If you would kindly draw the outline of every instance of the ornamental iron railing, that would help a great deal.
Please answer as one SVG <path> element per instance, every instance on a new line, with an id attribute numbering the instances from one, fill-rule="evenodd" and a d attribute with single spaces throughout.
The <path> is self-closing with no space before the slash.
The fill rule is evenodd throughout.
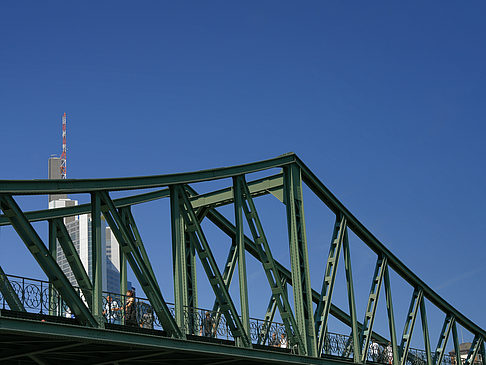
<path id="1" fill-rule="evenodd" d="M 130 327 L 150 330 L 163 331 L 162 325 L 148 299 L 139 297 L 133 297 L 117 293 L 103 292 L 103 315 L 108 326 L 122 326 L 129 331 Z M 57 292 L 47 281 L 11 275 L 5 275 L 26 311 L 33 314 L 66 318 L 76 320 L 70 309 Z M 232 341 L 236 340 L 221 313 L 201 308 L 186 307 L 184 311 L 184 322 L 182 327 L 187 335 L 203 337 L 214 339 Z M 263 320 L 255 318 L 250 318 L 250 337 L 253 344 L 258 344 L 271 348 L 280 348 L 285 347 L 289 353 L 296 353 L 294 344 L 288 342 L 285 327 L 282 323 L 276 322 L 267 323 Z M 352 336 L 328 332 L 325 336 L 322 357 L 353 359 Z M 393 359 L 390 344 L 371 341 L 367 353 L 367 361 L 382 364 L 393 364 Z M 425 350 L 409 348 L 406 364 L 411 365 L 427 365 L 427 358 Z M 448 354 L 443 357 L 441 364 L 446 365 L 455 365 L 454 358 Z M 5 297 L 0 293 L 1 310 L 10 309 Z M 73 286 L 80 297 L 84 300 L 83 291 L 79 288 Z M 175 316 L 174 304 L 168 303 L 171 314 Z M 283 341 L 286 345 L 282 346 Z"/>

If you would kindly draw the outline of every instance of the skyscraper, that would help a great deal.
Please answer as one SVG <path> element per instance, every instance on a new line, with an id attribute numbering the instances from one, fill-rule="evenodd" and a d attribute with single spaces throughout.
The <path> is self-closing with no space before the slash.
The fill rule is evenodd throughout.
<path id="1" fill-rule="evenodd" d="M 102 246 L 102 290 L 113 293 L 120 293 L 120 264 L 119 245 L 110 228 L 106 226 L 104 218 L 102 216 L 102 225 L 106 228 L 102 232 L 101 242 Z M 92 255 L 91 214 L 84 214 L 71 217 L 64 218 L 64 222 L 73 243 L 79 255 L 81 261 L 91 281 L 93 277 L 92 262 Z M 57 244 L 57 249 L 56 260 L 59 265 L 73 286 L 77 286 L 77 282 L 66 258 L 59 244 Z M 49 209 L 73 206 L 78 205 L 78 201 L 69 199 L 66 194 L 49 195 Z M 60 170 L 61 160 L 59 157 L 50 157 L 48 164 L 48 175 L 49 179 L 61 179 L 61 174 Z"/>

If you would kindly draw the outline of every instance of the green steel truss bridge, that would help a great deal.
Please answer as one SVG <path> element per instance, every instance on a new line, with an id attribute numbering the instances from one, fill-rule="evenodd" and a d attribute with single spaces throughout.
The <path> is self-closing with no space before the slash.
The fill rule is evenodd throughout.
<path id="1" fill-rule="evenodd" d="M 397 365 L 414 364 L 486 364 L 485 347 L 486 332 L 443 299 L 406 266 L 360 223 L 295 154 L 289 153 L 273 159 L 242 165 L 202 171 L 155 176 L 101 179 L 0 181 L 0 225 L 13 227 L 47 277 L 47 281 L 8 275 L 0 268 L 0 363 L 15 364 L 175 364 L 192 362 L 198 364 L 297 364 L 380 363 Z M 154 259 L 150 260 L 130 207 L 159 199 L 170 199 L 172 250 L 173 265 L 174 303 L 167 302 L 153 271 Z M 303 184 L 336 216 L 323 279 L 311 286 L 303 202 Z M 259 196 L 271 194 L 282 200 L 286 210 L 291 266 L 287 268 L 275 259 L 255 202 Z M 348 233 L 352 231 L 377 259 L 366 306 L 362 312 L 356 307 Z M 106 220 L 120 245 L 122 294 L 102 292 L 102 265 L 101 258 L 102 216 Z M 267 310 L 258 318 L 250 318 L 246 265 L 248 254 L 259 260 L 271 293 Z M 92 214 L 92 279 L 86 272 L 64 223 L 64 218 L 87 213 Z M 34 211 L 22 211 L 15 199 L 19 196 L 89 193 L 90 203 L 71 207 Z M 392 270 L 413 292 L 403 328 L 397 328 L 390 278 Z M 218 267 L 209 241 L 202 227 L 203 220 L 208 220 L 231 239 L 225 267 Z M 135 298 L 136 325 L 130 325 L 124 306 L 128 264 L 147 298 Z M 214 303 L 212 308 L 202 309 L 198 307 L 196 260 L 200 263 L 213 291 Z M 344 265 L 348 308 L 340 308 L 332 301 L 340 257 Z M 438 339 L 430 337 L 425 301 L 443 313 L 444 318 Z M 380 295 L 384 296 L 389 330 L 384 334 L 373 330 Z M 57 244 L 61 246 L 79 286 L 73 287 L 55 260 Z M 195 191 L 199 182 L 226 180 L 228 187 L 201 194 Z M 458 326 L 470 333 L 473 339 L 466 356 L 460 356 Z M 411 348 L 411 337 L 420 320 L 423 345 L 421 349 Z M 348 332 L 339 334 L 328 331 L 328 324 L 331 317 L 348 327 Z M 48 242 L 44 242 L 32 223 L 48 222 Z M 217 209 L 226 205 L 234 206 L 234 224 Z M 288 346 L 271 346 L 272 334 L 284 335 Z M 231 297 L 229 288 L 237 270 L 239 298 Z M 128 196 L 115 199 L 109 196 L 118 191 L 128 192 Z M 249 181 L 249 175 L 256 172 L 265 177 Z M 454 344 L 455 355 L 448 354 L 447 342 Z M 134 194 L 136 189 L 153 189 L 149 192 Z M 210 325 L 204 324 L 205 316 L 210 318 Z M 293 298 L 287 293 L 290 286 Z"/>

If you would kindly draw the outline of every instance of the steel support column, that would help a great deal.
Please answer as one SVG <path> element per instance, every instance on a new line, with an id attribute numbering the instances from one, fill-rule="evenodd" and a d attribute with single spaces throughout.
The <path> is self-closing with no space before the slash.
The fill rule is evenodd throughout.
<path id="1" fill-rule="evenodd" d="M 452 326 L 453 340 L 455 355 L 455 362 L 457 365 L 461 365 L 460 346 L 459 338 L 458 336 L 456 322 L 454 322 Z"/>
<path id="2" fill-rule="evenodd" d="M 351 331 L 351 335 L 353 350 L 353 359 L 355 363 L 359 363 L 361 358 L 360 354 L 359 335 L 360 331 L 357 318 L 356 309 L 352 271 L 351 259 L 348 234 L 347 228 L 344 232 L 343 249 L 343 255 L 345 267 L 345 271 L 347 287 L 348 300 L 348 304 L 350 315 L 349 315 Z M 334 312 L 333 311 L 333 307 L 331 303 L 330 313 Z"/>
<path id="3" fill-rule="evenodd" d="M 240 295 L 241 320 L 246 334 L 250 335 L 250 325 L 249 314 L 248 295 L 247 280 L 245 251 L 243 218 L 241 192 L 242 190 L 241 181 L 238 177 L 233 177 L 234 204 L 235 216 L 236 238 L 236 242 L 238 261 L 239 287 Z M 239 343 L 240 347 L 245 344 Z"/>
<path id="4" fill-rule="evenodd" d="M 297 344 L 299 352 L 304 352 L 306 348 L 298 326 L 289 303 L 288 297 L 286 292 L 282 286 L 282 281 L 275 261 L 272 254 L 254 203 L 246 183 L 243 176 L 240 176 L 242 191 L 242 204 L 249 227 L 252 234 L 258 255 L 258 259 L 262 264 L 273 294 L 274 294 L 281 317 L 286 329 L 287 335 L 291 344 Z"/>
<path id="5" fill-rule="evenodd" d="M 221 306 L 221 310 L 225 317 L 228 325 L 232 333 L 235 338 L 239 337 L 245 347 L 251 347 L 251 342 L 249 336 L 245 331 L 234 304 L 224 282 L 211 251 L 209 246 L 195 213 L 183 187 L 175 185 L 175 194 L 179 194 L 180 210 L 181 211 L 189 233 L 193 240 L 194 245 L 217 299 Z"/>
<path id="6" fill-rule="evenodd" d="M 405 365 L 407 359 L 410 342 L 414 327 L 419 307 L 421 302 L 423 298 L 423 290 L 420 288 L 415 288 L 412 297 L 407 317 L 405 324 L 401 342 L 400 347 L 400 365 Z"/>
<path id="7" fill-rule="evenodd" d="M 39 236 L 27 219 L 13 198 L 9 195 L 0 194 L 0 208 L 7 217 L 18 234 L 49 279 L 72 311 L 81 322 L 89 326 L 97 327 L 98 323 L 76 292 Z"/>
<path id="8" fill-rule="evenodd" d="M 426 313 L 425 300 L 421 300 L 420 305 L 420 310 L 422 327 L 424 342 L 425 349 L 427 361 L 427 364 L 434 364 L 434 360 L 431 352 L 430 339 L 428 327 L 427 317 Z"/>
<path id="9" fill-rule="evenodd" d="M 335 223 L 325 270 L 319 302 L 314 316 L 315 320 L 315 331 L 317 334 L 317 353 L 322 354 L 325 336 L 326 336 L 328 318 L 331 305 L 333 292 L 341 248 L 343 243 L 346 229 L 346 218 L 337 216 Z"/>
<path id="10" fill-rule="evenodd" d="M 372 282 L 363 325 L 360 336 L 361 362 L 365 363 L 366 362 L 369 344 L 371 337 L 379 296 L 387 263 L 387 257 L 379 256 L 376 263 Z"/>
<path id="11" fill-rule="evenodd" d="M 179 195 L 173 185 L 170 189 L 171 228 L 172 230 L 172 244 L 173 264 L 174 286 L 175 318 L 179 327 L 183 328 L 184 324 L 184 312 L 188 305 L 188 299 L 186 283 L 187 283 L 186 272 L 186 259 L 185 228 L 185 224 L 180 209 Z"/>
<path id="12" fill-rule="evenodd" d="M 56 226 L 52 220 L 48 220 L 48 249 L 50 254 L 53 259 L 57 261 L 57 230 Z M 52 283 L 49 281 L 49 306 L 48 315 L 55 315 L 58 313 L 53 309 L 57 308 L 56 303 L 58 295 Z"/>
<path id="13" fill-rule="evenodd" d="M 102 243 L 101 239 L 102 235 L 101 226 L 101 203 L 99 193 L 91 193 L 91 222 L 92 230 L 91 234 L 92 242 L 91 250 L 92 260 L 92 284 L 93 289 L 91 310 L 93 315 L 97 320 L 100 326 L 104 324 L 102 313 L 103 309 L 102 292 L 102 248 Z"/>
<path id="14" fill-rule="evenodd" d="M 433 365 L 440 365 L 444 356 L 445 352 L 445 347 L 447 346 L 447 342 L 451 331 L 451 329 L 455 322 L 455 318 L 451 315 L 447 315 L 444 322 L 439 338 L 433 360 Z M 424 300 L 421 301 L 424 302 Z"/>
<path id="15" fill-rule="evenodd" d="M 467 358 L 463 365 L 470 365 L 474 364 L 474 362 L 483 344 L 483 340 L 481 336 L 477 334 L 476 334 L 470 348 L 468 353 Z"/>
<path id="16" fill-rule="evenodd" d="M 100 192 L 101 203 L 101 210 L 118 242 L 122 246 L 128 261 L 143 290 L 150 302 L 163 328 L 172 336 L 178 338 L 184 337 L 176 322 L 172 316 L 155 279 L 149 268 L 149 263 L 144 261 L 131 234 L 123 223 L 121 215 L 117 210 L 107 192 Z"/>
<path id="17" fill-rule="evenodd" d="M 390 339 L 392 350 L 393 365 L 398 365 L 399 361 L 399 355 L 396 334 L 396 330 L 394 313 L 391 289 L 391 285 L 389 275 L 389 269 L 387 265 L 384 274 L 384 281 L 386 300 L 387 313 L 389 326 Z"/>
<path id="18" fill-rule="evenodd" d="M 303 354 L 316 357 L 318 353 L 315 328 L 309 266 L 308 251 L 305 226 L 303 198 L 301 173 L 298 164 L 292 164 L 284 167 L 284 184 L 287 219 L 290 253 L 294 300 L 294 307 L 297 324 L 305 346 Z"/>
<path id="19" fill-rule="evenodd" d="M 23 312 L 27 312 L 26 311 L 22 302 L 15 291 L 0 265 L 0 291 L 4 299 L 5 299 L 11 310 Z"/>

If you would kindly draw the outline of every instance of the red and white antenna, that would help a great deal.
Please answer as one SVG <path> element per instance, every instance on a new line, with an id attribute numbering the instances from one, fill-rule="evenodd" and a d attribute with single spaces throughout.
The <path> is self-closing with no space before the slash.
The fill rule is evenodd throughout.
<path id="1" fill-rule="evenodd" d="M 66 114 L 65 112 L 62 118 L 62 153 L 60 158 L 61 160 L 60 170 L 61 178 L 65 180 L 67 176 L 66 171 L 66 153 L 67 149 L 66 142 Z"/>

